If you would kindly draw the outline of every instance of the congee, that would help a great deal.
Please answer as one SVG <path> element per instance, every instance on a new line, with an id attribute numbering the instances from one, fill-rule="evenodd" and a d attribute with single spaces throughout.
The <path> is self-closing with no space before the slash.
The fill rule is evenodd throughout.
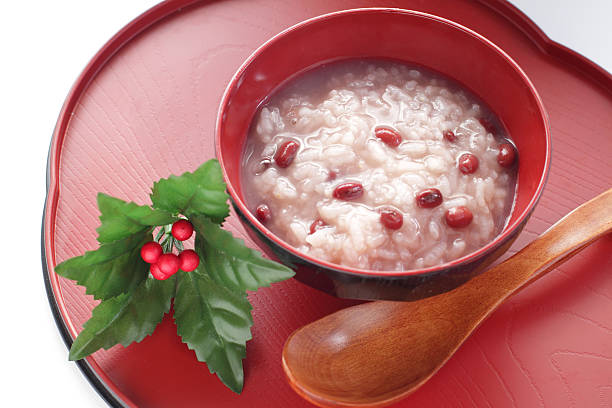
<path id="1" fill-rule="evenodd" d="M 482 247 L 502 231 L 511 213 L 515 193 L 517 163 L 516 150 L 500 122 L 484 103 L 457 82 L 422 68 L 395 61 L 362 59 L 337 62 L 316 68 L 291 79 L 262 104 L 253 120 L 243 154 L 242 188 L 249 208 L 270 231 L 298 250 L 315 258 L 355 268 L 383 271 L 402 271 L 433 266 L 459 258 Z"/>

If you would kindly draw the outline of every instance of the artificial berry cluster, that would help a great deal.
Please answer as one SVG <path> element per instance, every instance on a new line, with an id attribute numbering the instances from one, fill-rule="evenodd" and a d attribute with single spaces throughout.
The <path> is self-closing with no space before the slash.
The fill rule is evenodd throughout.
<path id="1" fill-rule="evenodd" d="M 165 280 L 175 274 L 180 269 L 186 272 L 190 272 L 194 270 L 198 267 L 200 261 L 196 251 L 189 249 L 184 249 L 177 255 L 171 252 L 164 253 L 161 245 L 155 241 L 145 243 L 141 249 L 141 256 L 144 261 L 151 264 L 150 271 L 154 278 L 161 280 Z M 172 237 L 178 241 L 184 241 L 190 238 L 194 231 L 193 226 L 189 221 L 182 219 L 172 224 L 171 232 Z"/>

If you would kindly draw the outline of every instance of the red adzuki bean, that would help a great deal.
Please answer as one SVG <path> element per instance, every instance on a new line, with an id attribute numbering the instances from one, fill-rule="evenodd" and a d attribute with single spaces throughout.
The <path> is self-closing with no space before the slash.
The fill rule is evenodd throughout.
<path id="1" fill-rule="evenodd" d="M 274 157 L 275 162 L 279 167 L 284 168 L 288 167 L 294 160 L 296 155 L 299 148 L 299 143 L 295 141 L 291 140 L 283 143 L 278 149 Z"/>
<path id="2" fill-rule="evenodd" d="M 434 188 L 426 189 L 420 191 L 416 196 L 416 202 L 418 207 L 423 208 L 433 208 L 441 204 L 443 200 L 442 194 L 439 190 Z"/>
<path id="3" fill-rule="evenodd" d="M 445 216 L 446 223 L 453 228 L 462 228 L 467 227 L 471 223 L 473 219 L 473 215 L 471 211 L 467 207 L 463 206 L 457 206 L 450 209 L 446 211 Z"/>
<path id="4" fill-rule="evenodd" d="M 403 223 L 403 215 L 399 211 L 392 209 L 385 209 L 380 212 L 380 220 L 384 227 L 388 228 L 386 229 L 396 230 L 402 227 Z"/>
<path id="5" fill-rule="evenodd" d="M 458 163 L 458 167 L 463 174 L 472 174 L 478 169 L 479 165 L 479 161 L 477 157 L 471 153 L 463 153 L 459 158 Z"/>
<path id="6" fill-rule="evenodd" d="M 400 144 L 402 140 L 401 136 L 398 132 L 393 129 L 385 127 L 375 127 L 375 136 L 386 144 L 391 147 L 396 147 Z"/>
<path id="7" fill-rule="evenodd" d="M 513 145 L 509 143 L 504 143 L 499 146 L 499 152 L 497 156 L 497 160 L 499 164 L 503 167 L 510 167 L 514 164 L 516 156 L 515 150 Z"/>
<path id="8" fill-rule="evenodd" d="M 450 142 L 454 142 L 457 138 L 453 131 L 449 130 L 447 130 L 443 132 L 443 136 L 446 140 Z"/>
<path id="9" fill-rule="evenodd" d="M 265 204 L 261 204 L 257 206 L 256 211 L 256 216 L 259 221 L 263 223 L 264 223 L 270 220 L 271 216 L 271 211 L 269 207 Z"/>
<path id="10" fill-rule="evenodd" d="M 356 199 L 362 196 L 364 191 L 363 186 L 358 183 L 349 182 L 338 185 L 333 192 L 333 197 L 338 199 L 345 200 L 351 200 Z"/>
<path id="11" fill-rule="evenodd" d="M 312 234 L 318 230 L 325 227 L 327 224 L 321 219 L 319 218 L 312 222 L 312 223 L 310 226 L 310 234 Z"/>

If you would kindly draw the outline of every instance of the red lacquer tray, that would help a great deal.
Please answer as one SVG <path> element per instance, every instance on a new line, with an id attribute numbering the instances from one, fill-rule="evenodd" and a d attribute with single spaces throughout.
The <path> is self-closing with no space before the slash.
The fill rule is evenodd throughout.
<path id="1" fill-rule="evenodd" d="M 521 247 L 570 210 L 612 186 L 612 76 L 588 60 L 549 40 L 530 20 L 504 1 L 433 0 L 423 1 L 311 0 L 307 1 L 247 0 L 206 1 L 180 0 L 161 3 L 126 26 L 91 61 L 70 92 L 53 137 L 49 159 L 48 194 L 44 219 L 44 274 L 51 303 L 61 332 L 69 344 L 96 303 L 72 282 L 55 276 L 54 264 L 97 247 L 95 229 L 99 222 L 95 199 L 99 191 L 143 204 L 148 202 L 148 189 L 154 180 L 193 169 L 213 155 L 213 132 L 216 112 L 224 88 L 244 59 L 266 39 L 300 20 L 336 10 L 369 6 L 408 8 L 440 15 L 473 29 L 499 45 L 519 63 L 538 88 L 549 114 L 552 128 L 553 154 L 550 178 L 537 209 L 510 253 Z M 394 407 L 456 407 L 612 406 L 612 236 L 607 236 L 509 301 L 488 319 L 431 381 Z M 254 307 L 253 340 L 248 343 L 245 364 L 246 381 L 243 394 L 238 396 L 222 385 L 178 338 L 172 319 L 168 315 L 153 335 L 133 346 L 97 352 L 79 365 L 110 405 L 148 407 L 311 407 L 288 387 L 280 365 L 281 349 L 286 338 L 294 329 L 354 302 L 336 299 L 291 280 L 249 295 Z M 252 245 L 234 215 L 226 225 Z"/>

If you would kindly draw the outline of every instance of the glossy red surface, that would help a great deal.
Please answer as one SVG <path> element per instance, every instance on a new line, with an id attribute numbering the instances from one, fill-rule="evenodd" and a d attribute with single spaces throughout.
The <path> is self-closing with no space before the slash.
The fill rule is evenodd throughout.
<path id="1" fill-rule="evenodd" d="M 336 287 L 341 280 L 352 278 L 339 276 L 343 272 L 364 276 L 393 276 L 394 281 L 398 276 L 457 271 L 450 269 L 477 259 L 493 259 L 501 255 L 502 251 L 494 251 L 519 230 L 537 202 L 546 179 L 550 161 L 550 137 L 547 116 L 538 93 L 520 67 L 506 54 L 488 40 L 469 29 L 446 19 L 415 11 L 386 8 L 368 8 L 336 12 L 316 17 L 284 30 L 257 49 L 239 69 L 227 89 L 220 107 L 215 138 L 217 152 L 233 201 L 248 224 L 264 237 L 258 242 L 270 248 L 269 253 L 283 259 L 288 258 L 279 250 L 303 259 L 301 271 L 309 270 L 313 276 L 331 275 Z M 454 79 L 483 99 L 496 114 L 513 138 L 524 164 L 519 167 L 515 204 L 507 226 L 499 236 L 478 251 L 438 266 L 403 272 L 371 271 L 345 267 L 313 258 L 286 244 L 265 228 L 249 210 L 242 196 L 241 175 L 242 151 L 251 122 L 257 109 L 266 98 L 290 78 L 325 63 L 342 58 L 386 58 L 421 65 Z M 395 299 L 382 293 L 365 298 Z M 349 292 L 342 297 L 361 297 Z M 290 257 L 292 265 L 300 261 Z M 304 281 L 302 271 L 297 277 Z M 336 269 L 331 273 L 326 272 L 330 268 Z M 355 278 L 354 286 L 359 284 Z"/>
<path id="2" fill-rule="evenodd" d="M 218 103 L 233 73 L 255 48 L 275 33 L 309 17 L 336 10 L 375 5 L 411 8 L 447 17 L 481 33 L 500 46 L 521 65 L 540 93 L 550 117 L 554 150 L 550 176 L 539 205 L 510 252 L 514 252 L 576 206 L 612 186 L 612 115 L 612 77 L 595 65 L 544 37 L 535 25 L 503 1 L 434 0 L 372 1 L 360 0 L 280 2 L 274 0 L 202 2 L 166 1 L 125 28 L 92 60 L 71 91 L 60 116 L 51 147 L 49 167 L 49 195 L 45 210 L 44 247 L 53 300 L 57 305 L 62 323 L 74 337 L 96 303 L 72 282 L 56 276 L 52 268 L 58 262 L 96 247 L 95 228 L 98 224 L 95 196 L 101 191 L 141 203 L 149 203 L 147 192 L 153 180 L 192 169 L 215 154 L 212 141 Z M 456 407 L 607 406 L 612 403 L 612 278 L 612 237 L 607 236 L 514 297 L 483 324 L 450 361 L 425 386 L 394 407 Z M 354 302 L 336 299 L 291 280 L 249 295 L 254 307 L 253 340 L 247 344 L 246 383 L 241 397 L 226 389 L 180 341 L 169 315 L 151 336 L 127 348 L 118 347 L 95 353 L 87 362 L 109 391 L 127 406 L 152 407 L 310 407 L 287 386 L 280 364 L 281 347 L 289 334 L 298 327 Z M 251 243 L 235 216 L 228 221 L 228 228 Z"/>

